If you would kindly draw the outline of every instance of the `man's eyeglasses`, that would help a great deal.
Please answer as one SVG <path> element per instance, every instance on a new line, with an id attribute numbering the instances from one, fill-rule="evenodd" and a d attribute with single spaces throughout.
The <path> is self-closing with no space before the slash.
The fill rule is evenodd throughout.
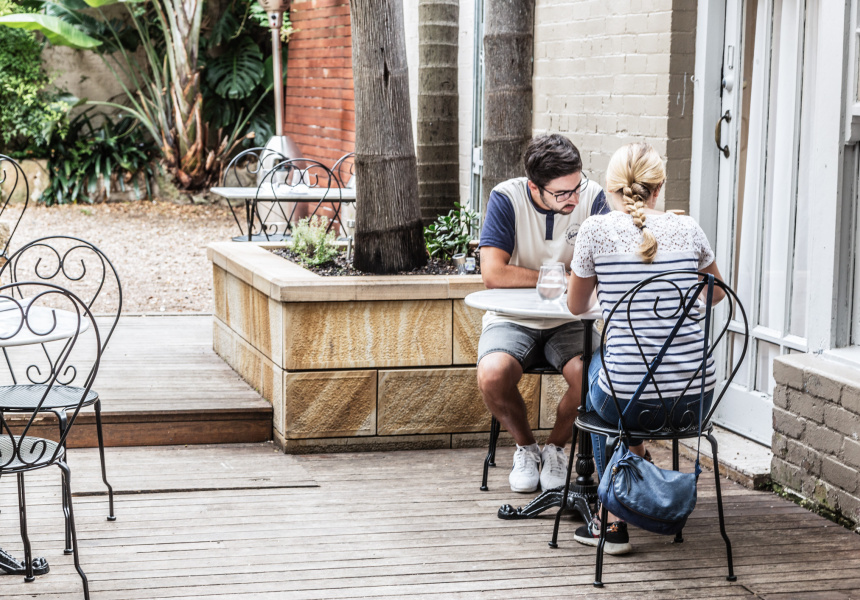
<path id="1" fill-rule="evenodd" d="M 568 200 L 575 194 L 580 194 L 586 187 L 589 181 L 584 173 L 582 175 L 581 181 L 575 189 L 571 190 L 556 192 L 552 192 L 541 186 L 538 186 L 541 191 L 546 193 L 554 198 L 558 202 L 563 202 Z"/>

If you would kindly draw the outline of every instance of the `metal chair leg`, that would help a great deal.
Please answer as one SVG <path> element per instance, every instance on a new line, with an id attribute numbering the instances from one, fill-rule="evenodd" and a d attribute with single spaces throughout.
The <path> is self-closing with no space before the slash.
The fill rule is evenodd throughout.
<path id="1" fill-rule="evenodd" d="M 491 422 L 491 427 L 488 451 L 484 461 L 483 470 L 482 484 L 480 488 L 481 491 L 488 491 L 488 470 L 489 466 L 495 466 L 495 461 L 494 463 L 497 440 L 500 428 L 500 424 L 493 415 Z"/>
<path id="2" fill-rule="evenodd" d="M 725 528 L 725 521 L 721 494 L 720 479 L 718 456 L 718 446 L 717 439 L 710 433 L 705 436 L 711 444 L 714 468 L 719 521 L 720 532 L 726 546 L 728 570 L 728 575 L 726 579 L 730 582 L 738 580 L 733 571 L 733 562 L 731 544 Z"/>
<path id="3" fill-rule="evenodd" d="M 578 429 L 574 421 L 572 428 L 572 433 L 571 452 L 569 458 L 565 484 L 560 506 L 555 518 L 552 538 L 548 545 L 552 548 L 558 548 L 557 540 L 561 517 L 564 511 L 567 507 L 567 501 L 570 489 L 570 483 L 573 465 L 575 460 L 576 450 L 576 445 L 578 438 Z"/>
<path id="4" fill-rule="evenodd" d="M 26 570 L 24 581 L 29 583 L 35 580 L 32 561 L 32 551 L 27 528 L 26 503 L 24 476 L 24 472 L 19 472 L 17 476 L 19 507 L 19 519 L 21 535 L 24 548 L 24 562 Z"/>
<path id="5" fill-rule="evenodd" d="M 593 584 L 594 587 L 603 587 L 602 576 L 603 561 L 604 547 L 606 539 L 607 524 L 608 518 L 608 510 L 605 505 L 601 507 L 600 526 L 600 535 L 597 548 L 596 565 L 595 581 Z"/>
<path id="6" fill-rule="evenodd" d="M 63 474 L 63 485 L 66 493 L 70 499 L 69 506 L 69 520 L 71 531 L 72 545 L 75 568 L 82 580 L 85 600 L 90 599 L 87 577 L 81 567 L 79 559 L 79 553 L 71 497 L 71 487 L 70 483 L 71 473 L 70 469 L 66 463 L 61 460 L 56 462 Z"/>
<path id="7" fill-rule="evenodd" d="M 674 471 L 678 471 L 680 467 L 679 462 L 679 440 L 673 438 L 672 443 L 672 461 Z M 673 543 L 683 543 L 683 530 L 676 533 Z"/>
<path id="8" fill-rule="evenodd" d="M 102 476 L 103 481 L 108 490 L 109 506 L 109 515 L 107 518 L 108 521 L 115 521 L 116 517 L 114 511 L 114 496 L 112 487 L 107 480 L 105 460 L 105 453 L 101 415 L 100 399 L 94 403 L 94 409 L 96 420 L 97 434 L 100 457 Z"/>
<path id="9" fill-rule="evenodd" d="M 62 505 L 64 514 L 65 544 L 63 552 L 67 555 L 72 554 L 71 539 L 71 532 L 69 520 L 69 513 L 68 506 L 71 501 L 70 496 L 66 495 L 64 487 L 62 493 Z M 60 436 L 62 437 L 67 427 L 68 422 L 66 413 L 62 410 L 57 410 L 53 412 L 58 418 Z"/>

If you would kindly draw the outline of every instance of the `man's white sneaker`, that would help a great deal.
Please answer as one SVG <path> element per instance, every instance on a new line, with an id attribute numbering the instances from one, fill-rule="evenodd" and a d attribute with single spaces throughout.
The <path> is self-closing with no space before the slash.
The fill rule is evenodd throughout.
<path id="1" fill-rule="evenodd" d="M 518 446 L 514 456 L 512 469 L 509 476 L 510 487 L 513 492 L 527 493 L 536 491 L 540 480 L 540 454 L 531 448 Z"/>
<path id="2" fill-rule="evenodd" d="M 568 460 L 563 449 L 558 447 L 553 444 L 546 444 L 541 452 L 542 469 L 540 475 L 540 482 L 541 488 L 545 491 L 553 488 L 557 488 L 565 485 Z"/>

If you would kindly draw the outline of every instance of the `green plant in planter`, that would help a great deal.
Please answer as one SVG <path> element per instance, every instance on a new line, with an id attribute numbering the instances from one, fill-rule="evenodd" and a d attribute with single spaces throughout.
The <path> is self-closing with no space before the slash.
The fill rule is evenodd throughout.
<path id="1" fill-rule="evenodd" d="M 325 233 L 328 225 L 328 218 L 316 216 L 314 217 L 301 219 L 292 231 L 293 251 L 298 254 L 302 263 L 311 266 L 319 266 L 333 260 L 338 252 L 336 245 L 334 232 Z"/>
<path id="2" fill-rule="evenodd" d="M 455 202 L 455 208 L 446 215 L 439 216 L 436 221 L 424 228 L 424 237 L 427 250 L 431 257 L 450 259 L 453 255 L 467 252 L 469 243 L 473 237 L 473 229 L 477 227 L 479 214 Z"/>

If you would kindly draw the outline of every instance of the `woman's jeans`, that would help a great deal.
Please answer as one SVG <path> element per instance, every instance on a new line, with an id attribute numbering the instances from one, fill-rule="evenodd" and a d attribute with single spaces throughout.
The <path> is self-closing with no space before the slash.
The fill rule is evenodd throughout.
<path id="1" fill-rule="evenodd" d="M 602 366 L 600 355 L 596 354 L 591 360 L 589 368 L 589 389 L 586 401 L 586 410 L 597 412 L 603 420 L 613 424 L 619 424 L 619 415 L 612 397 L 599 387 L 599 376 Z M 640 416 L 645 413 L 642 419 L 648 423 L 654 423 L 655 428 L 666 417 L 663 402 L 659 398 L 646 400 L 640 399 L 625 415 L 625 422 L 629 428 L 639 428 Z M 691 416 L 698 422 L 700 397 L 698 393 L 685 395 L 679 401 L 673 412 L 673 425 L 677 427 L 686 427 L 690 425 Z M 607 462 L 606 451 L 606 436 L 591 434 L 593 450 L 598 476 L 602 477 Z M 707 415 L 713 399 L 713 390 L 704 393 L 704 411 Z M 663 398 L 671 410 L 676 398 Z M 644 440 L 631 438 L 630 445 L 635 446 Z M 619 404 L 623 411 L 628 401 L 619 399 Z"/>

